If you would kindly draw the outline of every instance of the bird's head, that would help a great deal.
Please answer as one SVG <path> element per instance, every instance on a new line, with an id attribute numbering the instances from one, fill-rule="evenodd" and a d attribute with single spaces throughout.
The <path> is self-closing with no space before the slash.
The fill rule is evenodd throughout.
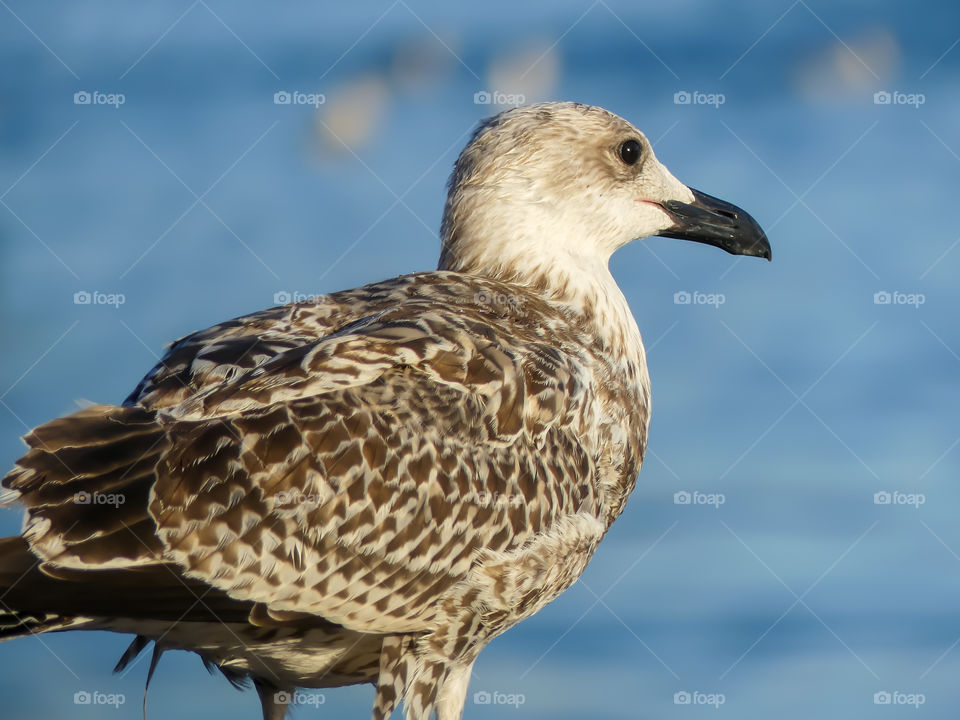
<path id="1" fill-rule="evenodd" d="M 601 108 L 565 102 L 522 106 L 484 120 L 458 158 L 451 176 L 441 229 L 443 249 L 439 268 L 475 273 L 515 281 L 542 284 L 549 274 L 562 275 L 601 266 L 605 269 L 612 252 L 633 240 L 656 235 L 691 240 L 713 245 L 733 254 L 771 258 L 770 244 L 757 222 L 740 208 L 683 185 L 657 159 L 647 138 L 632 124 Z"/>

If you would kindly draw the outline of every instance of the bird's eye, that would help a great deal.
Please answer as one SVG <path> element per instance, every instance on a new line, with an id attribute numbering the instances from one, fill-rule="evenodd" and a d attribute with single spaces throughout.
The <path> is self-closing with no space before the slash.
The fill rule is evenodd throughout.
<path id="1" fill-rule="evenodd" d="M 621 160 L 627 165 L 633 165 L 637 163 L 641 154 L 641 146 L 639 142 L 633 138 L 622 143 L 619 148 L 618 153 Z"/>

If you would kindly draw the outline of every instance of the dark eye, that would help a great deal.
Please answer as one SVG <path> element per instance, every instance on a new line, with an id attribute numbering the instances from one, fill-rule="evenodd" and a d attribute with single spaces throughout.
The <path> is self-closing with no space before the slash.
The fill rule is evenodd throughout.
<path id="1" fill-rule="evenodd" d="M 627 165 L 633 165 L 637 163 L 640 158 L 641 152 L 641 146 L 639 142 L 633 138 L 622 143 L 619 148 L 618 153 L 621 160 Z"/>

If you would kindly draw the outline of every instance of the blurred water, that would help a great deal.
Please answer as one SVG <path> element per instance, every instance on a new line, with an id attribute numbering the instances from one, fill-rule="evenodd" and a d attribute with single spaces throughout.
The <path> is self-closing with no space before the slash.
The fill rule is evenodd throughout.
<path id="1" fill-rule="evenodd" d="M 74 409 L 77 399 L 119 403 L 173 337 L 274 303 L 275 292 L 327 292 L 434 265 L 445 177 L 474 124 L 497 108 L 473 103 L 479 90 L 600 104 L 636 122 L 655 142 L 659 158 L 684 182 L 747 207 L 770 232 L 775 262 L 740 261 L 708 248 L 655 238 L 623 249 L 612 265 L 645 334 L 655 394 L 650 452 L 633 499 L 579 584 L 542 612 L 492 644 L 477 664 L 466 717 L 566 718 L 867 716 L 895 712 L 874 702 L 875 692 L 923 693 L 918 716 L 954 718 L 960 667 L 958 477 L 960 330 L 956 322 L 960 235 L 953 210 L 960 170 L 959 7 L 948 3 L 681 2 L 640 8 L 624 2 L 488 3 L 472 9 L 431 2 L 355 3 L 332 12 L 301 1 L 273 8 L 217 2 L 133 6 L 105 1 L 44 7 L 19 0 L 0 8 L 0 331 L 0 465 L 11 466 L 27 428 Z M 144 664 L 121 678 L 109 673 L 127 638 L 89 633 L 0 645 L 0 688 L 9 718 L 137 717 Z M 173 653 L 160 664 L 150 702 L 151 716 L 256 718 L 257 702 L 204 675 L 195 657 Z M 327 693 L 321 712 L 337 717 L 366 715 L 373 691 L 354 687 Z M 73 704 L 80 690 L 123 693 L 128 701 L 117 710 Z M 919 508 L 873 503 L 879 490 L 924 494 Z M 321 106 L 273 104 L 277 91 L 325 94 Z M 74 104 L 79 91 L 124 94 L 122 106 Z M 680 491 L 723 494 L 722 506 L 674 504 Z M 887 104 L 874 104 L 875 91 L 923 94 L 923 105 Z M 81 291 L 124 294 L 121 306 L 74 304 Z M 675 692 L 723 694 L 718 707 L 675 704 Z M 674 304 L 682 291 L 723 295 L 721 306 Z M 921 294 L 923 305 L 874 304 L 877 292 Z M 682 92 L 724 96 L 719 106 L 674 103 Z M 17 532 L 20 515 L 4 511 L 0 531 Z M 487 691 L 520 706 L 480 703 Z"/>

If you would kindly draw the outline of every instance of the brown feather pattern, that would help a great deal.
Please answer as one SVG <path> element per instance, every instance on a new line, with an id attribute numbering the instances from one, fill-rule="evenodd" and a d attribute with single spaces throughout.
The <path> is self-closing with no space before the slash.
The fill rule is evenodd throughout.
<path id="1" fill-rule="evenodd" d="M 289 626 L 315 618 L 348 634 L 412 636 L 439 658 L 468 657 L 494 636 L 548 602 L 577 577 L 634 483 L 645 437 L 647 397 L 635 391 L 639 368 L 609 360 L 602 347 L 589 342 L 584 319 L 561 313 L 540 297 L 515 286 L 436 272 L 419 274 L 237 319 L 178 341 L 123 407 L 94 406 L 38 428 L 25 437 L 30 449 L 3 483 L 28 509 L 25 537 L 42 563 L 70 583 L 113 571 L 174 573 L 185 585 L 169 590 L 187 599 L 197 587 L 212 588 L 219 597 L 230 599 L 253 627 Z M 379 653 L 368 654 L 369 666 L 344 672 L 351 653 L 311 677 L 300 668 L 277 668 L 281 685 L 321 685 L 353 673 L 371 681 L 381 673 Z M 630 399 L 601 406 L 586 399 L 610 393 L 613 379 Z M 516 301 L 503 307 L 475 302 L 478 288 L 492 296 L 509 293 Z M 132 606 L 129 619 L 163 620 L 155 604 Z M 603 437 L 612 422 L 631 447 L 609 447 Z M 121 504 L 77 503 L 83 495 L 123 497 Z M 247 662 L 206 652 L 218 665 Z M 561 551 L 567 562 L 546 561 Z"/>

